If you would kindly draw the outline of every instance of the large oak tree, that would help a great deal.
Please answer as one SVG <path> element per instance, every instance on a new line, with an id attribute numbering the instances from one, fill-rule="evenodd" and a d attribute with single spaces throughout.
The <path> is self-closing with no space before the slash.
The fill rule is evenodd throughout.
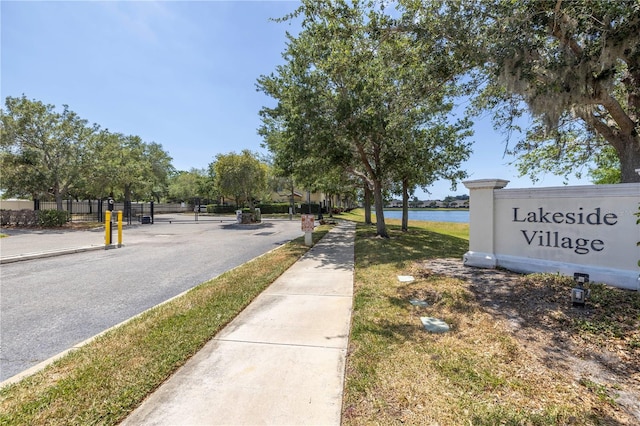
<path id="1" fill-rule="evenodd" d="M 167 152 L 163 150 L 162 145 L 153 142 L 149 143 L 143 141 L 139 136 L 114 133 L 103 129 L 93 140 L 91 146 L 91 153 L 93 160 L 91 164 L 92 183 L 91 187 L 94 195 L 101 198 L 111 193 L 117 198 L 121 198 L 128 202 L 134 200 L 158 200 L 168 193 L 169 177 L 174 170 L 171 164 L 171 158 Z"/>
<path id="2" fill-rule="evenodd" d="M 528 112 L 534 120 L 523 139 L 509 148 L 517 157 L 521 173 L 534 176 L 541 171 L 567 175 L 578 170 L 588 162 L 598 163 L 606 147 L 612 147 L 618 160 L 623 182 L 640 182 L 640 175 L 634 171 L 640 167 L 640 3 L 636 0 L 596 0 L 584 1 L 562 0 L 445 0 L 438 1 L 401 0 L 407 11 L 400 29 L 408 29 L 419 39 L 439 39 L 448 55 L 454 55 L 458 61 L 475 80 L 482 92 L 477 101 L 477 106 L 494 108 L 498 124 L 508 131 L 516 127 L 520 116 Z"/>
<path id="3" fill-rule="evenodd" d="M 61 112 L 56 111 L 55 106 L 45 104 L 40 101 L 27 99 L 24 95 L 20 97 L 6 97 L 5 108 L 1 110 L 0 145 L 0 165 L 2 169 L 2 178 L 1 187 L 5 196 L 39 198 L 51 196 L 56 202 L 58 210 L 62 210 L 62 200 L 73 191 L 79 190 L 90 159 L 86 147 L 97 130 L 97 126 L 91 126 L 65 105 Z"/>
<path id="4" fill-rule="evenodd" d="M 337 166 L 362 180 L 366 188 L 372 191 L 376 215 L 377 235 L 387 236 L 383 211 L 385 191 L 390 190 L 394 180 L 404 179 L 412 189 L 417 185 L 426 186 L 439 177 L 455 179 L 463 175 L 457 171 L 459 164 L 468 156 L 468 146 L 463 142 L 468 122 L 454 124 L 448 138 L 430 139 L 426 129 L 438 118 L 442 119 L 451 108 L 447 98 L 455 94 L 454 78 L 447 57 L 428 54 L 416 47 L 411 36 L 393 29 L 394 22 L 377 2 L 305 1 L 294 16 L 302 17 L 302 31 L 295 37 L 290 36 L 284 56 L 286 63 L 278 68 L 273 75 L 260 77 L 258 87 L 278 101 L 277 106 L 261 110 L 264 125 L 261 130 L 276 159 L 299 173 L 306 171 L 310 177 Z M 438 160 L 444 160 L 446 165 L 438 166 Z"/>
<path id="5" fill-rule="evenodd" d="M 60 113 L 55 107 L 23 96 L 18 98 L 8 97 L 1 112 L 0 165 L 3 171 L 0 186 L 4 197 L 53 198 L 61 211 L 63 198 L 103 198 L 111 193 L 129 202 L 134 197 L 138 199 L 159 199 L 166 195 L 169 175 L 173 170 L 170 157 L 160 144 L 143 142 L 139 136 L 128 136 L 99 129 L 98 125 L 89 126 L 87 121 L 82 119 L 65 105 Z"/>
<path id="6" fill-rule="evenodd" d="M 267 165 L 259 160 L 255 154 L 248 150 L 244 150 L 240 153 L 218 154 L 212 166 L 215 171 L 215 185 L 219 192 L 225 196 L 234 198 L 237 207 L 246 203 L 250 209 L 253 209 L 253 204 L 254 200 L 261 197 L 267 187 Z"/>

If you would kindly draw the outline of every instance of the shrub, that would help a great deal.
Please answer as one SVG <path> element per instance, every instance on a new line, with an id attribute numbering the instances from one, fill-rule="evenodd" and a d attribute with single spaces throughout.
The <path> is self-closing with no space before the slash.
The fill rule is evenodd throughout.
<path id="1" fill-rule="evenodd" d="M 9 210 L 0 210 L 0 226 L 6 226 L 11 224 L 11 213 L 13 213 Z"/>
<path id="2" fill-rule="evenodd" d="M 227 213 L 235 213 L 236 209 L 238 209 L 234 206 L 222 205 L 208 205 L 207 208 L 207 212 L 210 213 L 224 214 Z"/>
<path id="3" fill-rule="evenodd" d="M 66 211 L 50 210 L 39 210 L 37 215 L 37 219 L 38 225 L 45 227 L 52 227 L 61 226 L 65 224 L 68 220 L 68 214 Z"/>
<path id="4" fill-rule="evenodd" d="M 263 204 L 256 205 L 260 208 L 261 214 L 288 214 L 290 205 L 289 203 L 267 203 Z"/>
<path id="5" fill-rule="evenodd" d="M 320 205 L 312 203 L 311 206 L 311 212 L 309 209 L 309 204 L 307 203 L 302 203 L 300 208 L 299 211 L 301 214 L 309 214 L 309 212 L 312 214 L 316 214 L 320 213 L 320 209 L 321 209 Z"/>
<path id="6" fill-rule="evenodd" d="M 37 221 L 36 212 L 31 210 L 22 209 L 24 210 L 18 210 L 10 211 L 9 214 L 8 224 L 12 224 L 18 226 L 32 226 L 37 225 Z"/>
<path id="7" fill-rule="evenodd" d="M 0 210 L 0 224 L 3 226 L 34 226 L 38 224 L 38 221 L 36 217 L 36 213 L 32 210 Z"/>

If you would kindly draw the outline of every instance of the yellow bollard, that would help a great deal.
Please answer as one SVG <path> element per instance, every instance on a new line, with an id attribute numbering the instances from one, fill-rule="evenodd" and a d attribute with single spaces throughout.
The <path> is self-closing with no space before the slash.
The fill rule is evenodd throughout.
<path id="1" fill-rule="evenodd" d="M 108 248 L 111 244 L 111 211 L 106 211 L 105 214 L 105 248 Z"/>
<path id="2" fill-rule="evenodd" d="M 118 244 L 117 244 L 119 248 L 122 247 L 122 228 L 123 226 L 122 221 L 123 213 L 122 211 L 118 211 L 117 213 L 118 227 Z"/>

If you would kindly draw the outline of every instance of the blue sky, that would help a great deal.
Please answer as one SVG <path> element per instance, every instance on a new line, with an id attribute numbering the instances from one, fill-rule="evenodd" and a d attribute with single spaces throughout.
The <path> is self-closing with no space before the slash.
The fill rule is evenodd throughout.
<path id="1" fill-rule="evenodd" d="M 144 141 L 160 143 L 173 159 L 176 169 L 204 168 L 220 153 L 238 152 L 244 149 L 265 153 L 256 131 L 260 124 L 258 112 L 262 106 L 271 105 L 275 102 L 255 89 L 256 78 L 271 73 L 282 60 L 286 31 L 296 32 L 295 24 L 270 22 L 269 18 L 281 17 L 297 8 L 297 2 L 282 1 L 13 1 L 1 0 L 0 4 L 1 32 L 0 92 L 3 104 L 6 96 L 26 96 L 61 108 L 65 104 L 83 118 L 113 132 L 140 136 Z M 475 124 L 474 153 L 464 166 L 473 179 L 498 178 L 510 180 L 509 188 L 533 186 L 528 178 L 518 178 L 516 168 L 507 165 L 511 158 L 503 158 L 503 135 L 493 130 L 488 117 Z M 438 182 L 430 189 L 431 195 L 418 191 L 419 199 L 443 198 L 447 195 L 468 193 L 462 184 L 453 192 L 448 182 Z M 562 186 L 562 178 L 545 175 L 535 186 Z M 571 184 L 589 184 L 585 181 L 570 180 Z"/>

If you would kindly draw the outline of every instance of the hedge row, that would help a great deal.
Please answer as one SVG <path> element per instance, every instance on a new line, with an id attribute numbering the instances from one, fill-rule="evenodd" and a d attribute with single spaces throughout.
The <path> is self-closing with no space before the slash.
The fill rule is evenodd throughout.
<path id="1" fill-rule="evenodd" d="M 207 206 L 207 213 L 223 214 L 230 213 L 235 213 L 237 207 L 233 206 L 219 205 L 210 204 L 208 205 Z"/>
<path id="2" fill-rule="evenodd" d="M 261 214 L 288 214 L 290 205 L 289 203 L 275 203 L 273 204 L 260 204 L 256 206 L 260 209 Z"/>
<path id="3" fill-rule="evenodd" d="M 289 203 L 274 203 L 270 204 L 258 204 L 254 207 L 260 208 L 261 214 L 288 214 L 290 205 Z M 238 208 L 234 206 L 228 206 L 209 204 L 211 205 L 207 205 L 207 213 L 220 214 L 229 214 L 234 213 Z M 308 204 L 303 203 L 300 208 L 296 207 L 296 213 L 308 213 L 309 209 Z M 311 213 L 318 214 L 320 208 L 319 204 L 311 204 Z"/>
<path id="4" fill-rule="evenodd" d="M 23 209 L 24 210 L 0 210 L 0 224 L 3 226 L 30 226 L 53 227 L 58 227 L 63 225 L 69 221 L 69 216 L 67 211 L 49 210 L 40 210 L 36 211 Z"/>

